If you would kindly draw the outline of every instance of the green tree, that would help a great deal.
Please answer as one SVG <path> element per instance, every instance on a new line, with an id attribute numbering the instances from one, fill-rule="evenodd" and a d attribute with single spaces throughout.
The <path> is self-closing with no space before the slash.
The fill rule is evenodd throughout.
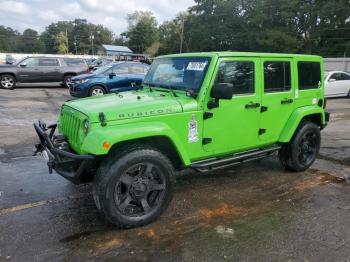
<path id="1" fill-rule="evenodd" d="M 24 30 L 23 34 L 19 37 L 19 41 L 16 50 L 17 52 L 28 53 L 43 53 L 44 51 L 44 44 L 40 38 L 39 40 L 39 36 L 37 31 L 27 28 L 29 29 Z"/>
<path id="2" fill-rule="evenodd" d="M 128 15 L 127 21 L 128 19 L 128 30 L 126 34 L 128 38 L 128 45 L 134 52 L 141 53 L 145 52 L 147 48 L 153 44 L 158 41 L 158 37 L 159 37 L 158 33 L 157 22 L 152 12 L 146 11 L 137 11 Z"/>
<path id="3" fill-rule="evenodd" d="M 0 26 L 0 52 L 15 52 L 16 50 L 18 42 L 19 44 L 19 39 L 20 33 L 17 31 L 9 27 Z"/>
<path id="4" fill-rule="evenodd" d="M 64 54 L 68 53 L 68 48 L 66 39 L 66 35 L 62 32 L 60 32 L 56 37 L 55 42 L 55 46 L 54 44 L 55 51 L 59 54 Z"/>

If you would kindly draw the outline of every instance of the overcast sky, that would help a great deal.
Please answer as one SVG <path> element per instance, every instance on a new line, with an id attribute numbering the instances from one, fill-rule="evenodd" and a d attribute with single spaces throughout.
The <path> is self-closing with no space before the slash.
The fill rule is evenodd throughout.
<path id="1" fill-rule="evenodd" d="M 23 0 L 19 1 L 13 0 L 0 0 L 1 15 L 0 16 L 0 25 L 9 26 L 21 32 L 27 28 L 31 28 L 41 32 L 52 22 L 64 20 L 72 20 L 76 18 L 85 18 L 92 23 L 101 24 L 118 34 L 126 30 L 126 18 L 127 14 L 139 10 L 148 10 L 153 12 L 159 22 L 174 18 L 177 13 L 181 11 L 186 11 L 188 7 L 194 5 L 194 0 Z"/>

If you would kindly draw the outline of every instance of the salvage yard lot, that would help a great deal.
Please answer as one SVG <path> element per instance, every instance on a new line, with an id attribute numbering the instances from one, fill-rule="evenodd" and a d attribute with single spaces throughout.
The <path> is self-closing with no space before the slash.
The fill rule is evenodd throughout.
<path id="1" fill-rule="evenodd" d="M 94 204 L 89 185 L 74 186 L 56 174 L 49 175 L 44 161 L 32 156 L 33 146 L 37 139 L 32 126 L 33 122 L 42 119 L 49 123 L 56 120 L 59 106 L 69 98 L 67 89 L 55 87 L 19 88 L 13 91 L 0 90 L 0 262 L 9 259 L 16 261 L 74 261 L 120 259 L 135 261 L 218 261 L 222 260 L 267 261 L 345 261 L 350 258 L 350 185 L 343 177 L 350 174 L 350 99 L 329 99 L 327 109 L 331 114 L 331 120 L 328 127 L 322 131 L 322 145 L 319 158 L 308 171 L 300 173 L 284 172 L 276 156 L 207 175 L 200 175 L 188 170 L 178 176 L 175 197 L 170 207 L 160 219 L 147 226 L 129 230 L 119 230 L 110 225 L 99 216 Z"/>

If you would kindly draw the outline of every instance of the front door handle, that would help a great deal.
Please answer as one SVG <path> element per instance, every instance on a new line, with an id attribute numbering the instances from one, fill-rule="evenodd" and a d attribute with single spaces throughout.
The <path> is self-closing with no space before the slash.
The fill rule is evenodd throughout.
<path id="1" fill-rule="evenodd" d="M 247 109 L 252 109 L 260 107 L 260 103 L 257 103 L 251 102 L 245 105 L 246 110 Z"/>
<path id="2" fill-rule="evenodd" d="M 289 104 L 293 103 L 293 99 L 283 98 L 285 99 L 281 100 L 281 104 Z"/>

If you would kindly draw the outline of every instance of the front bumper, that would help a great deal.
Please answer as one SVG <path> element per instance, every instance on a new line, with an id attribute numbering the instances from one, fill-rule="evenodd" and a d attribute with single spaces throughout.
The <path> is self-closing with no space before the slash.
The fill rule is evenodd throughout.
<path id="1" fill-rule="evenodd" d="M 59 135 L 58 136 L 54 135 L 57 125 L 58 124 L 54 124 L 46 127 L 45 123 L 41 121 L 37 122 L 39 123 L 34 123 L 34 128 L 39 137 L 40 143 L 36 144 L 36 150 L 34 155 L 41 153 L 47 161 L 50 175 L 53 169 L 59 174 L 70 181 L 76 184 L 84 183 L 83 176 L 93 165 L 95 157 L 90 155 L 80 155 L 70 150 L 67 142 L 63 136 Z"/>
<path id="2" fill-rule="evenodd" d="M 77 83 L 72 82 L 68 84 L 70 95 L 74 97 L 81 98 L 86 97 L 88 96 L 87 92 L 88 88 L 85 86 L 77 84 Z"/>

